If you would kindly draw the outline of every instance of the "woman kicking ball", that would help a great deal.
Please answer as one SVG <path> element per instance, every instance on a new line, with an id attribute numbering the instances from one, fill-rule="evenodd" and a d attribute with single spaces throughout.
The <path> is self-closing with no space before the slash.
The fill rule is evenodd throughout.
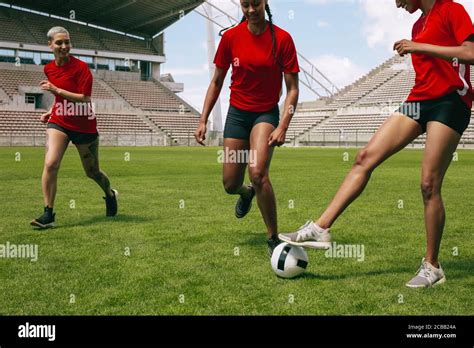
<path id="1" fill-rule="evenodd" d="M 413 288 L 422 288 L 444 283 L 446 278 L 438 259 L 442 235 L 445 223 L 445 212 L 441 195 L 441 189 L 444 177 L 463 133 L 470 122 L 473 93 L 470 81 L 470 64 L 474 64 L 474 30 L 472 20 L 462 5 L 451 0 L 396 0 L 396 5 L 412 14 L 418 10 L 422 10 L 422 15 L 414 25 L 412 33 L 412 40 L 402 40 L 395 43 L 394 48 L 401 56 L 411 54 L 416 76 L 415 84 L 407 100 L 394 115 L 388 118 L 357 157 L 354 165 L 326 210 L 315 222 L 309 221 L 296 232 L 278 235 L 280 239 L 291 244 L 316 248 L 328 248 L 331 240 L 329 229 L 344 210 L 362 193 L 368 182 L 373 171 L 388 158 L 404 148 L 422 133 L 427 133 L 422 165 L 421 190 L 424 203 L 424 217 L 427 241 L 425 256 L 417 273 L 405 286 Z"/>

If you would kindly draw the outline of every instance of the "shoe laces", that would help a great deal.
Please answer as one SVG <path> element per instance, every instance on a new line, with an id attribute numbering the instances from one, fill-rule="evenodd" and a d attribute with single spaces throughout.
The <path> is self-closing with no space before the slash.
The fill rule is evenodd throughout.
<path id="1" fill-rule="evenodd" d="M 314 238 L 314 234 L 312 230 L 311 229 L 311 225 L 312 221 L 307 221 L 305 225 L 301 226 L 298 231 L 298 234 L 303 240 L 308 238 L 310 237 Z"/>
<path id="2" fill-rule="evenodd" d="M 431 267 L 425 262 L 423 262 L 416 274 L 419 276 L 429 279 L 431 278 L 432 272 L 433 271 Z"/>

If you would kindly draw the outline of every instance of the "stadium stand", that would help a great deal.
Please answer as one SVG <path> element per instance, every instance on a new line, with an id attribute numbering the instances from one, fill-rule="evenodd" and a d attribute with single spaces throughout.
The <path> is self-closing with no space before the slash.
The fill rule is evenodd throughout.
<path id="1" fill-rule="evenodd" d="M 287 144 L 315 145 L 322 144 L 363 144 L 407 96 L 414 82 L 415 75 L 409 59 L 396 56 L 384 62 L 350 85 L 345 87 L 332 97 L 325 97 L 313 102 L 300 103 L 287 132 Z M 161 136 L 173 143 L 194 145 L 193 134 L 199 122 L 199 112 L 177 95 L 183 88 L 171 78 L 152 75 L 145 76 L 137 72 L 117 71 L 109 70 L 108 64 L 112 64 L 102 57 L 97 63 L 98 70 L 94 71 L 93 102 L 97 103 L 96 113 L 100 132 L 105 135 L 144 134 Z M 4 51 L 8 50 L 11 44 L 32 44 L 45 47 L 47 30 L 56 25 L 65 26 L 70 31 L 74 47 L 89 50 L 113 52 L 112 56 L 124 59 L 131 53 L 153 56 L 160 55 L 150 41 L 151 37 L 171 24 L 175 20 L 164 15 L 175 9 L 174 5 L 162 2 L 156 4 L 157 22 L 143 23 L 143 36 L 148 40 L 142 40 L 55 18 L 0 6 L 0 19 L 2 26 L 0 33 L 0 42 L 5 42 Z M 49 106 L 50 95 L 41 91 L 38 83 L 44 79 L 43 66 L 27 55 L 21 57 L 21 67 L 15 66 L 15 55 L 4 53 L 0 60 L 0 136 L 38 134 L 44 134 L 45 127 L 39 121 L 39 117 Z M 83 0 L 78 7 L 78 16 L 97 19 L 97 23 L 120 31 L 128 21 L 135 21 L 135 28 L 140 28 L 141 19 L 149 18 L 149 14 L 142 12 L 140 2 L 127 2 L 127 9 L 116 18 L 112 16 L 93 15 L 94 10 L 106 6 L 90 0 Z M 29 1 L 31 8 L 38 11 L 50 11 L 59 15 L 60 10 L 48 3 Z M 474 144 L 474 121 L 461 139 L 463 144 Z M 203 1 L 197 0 L 176 0 L 188 11 Z M 41 64 L 47 63 L 47 55 L 41 55 Z M 425 141 L 422 136 L 418 142 Z M 140 31 L 132 34 L 141 35 Z"/>
<path id="2" fill-rule="evenodd" d="M 180 143 L 185 143 L 190 140 L 193 136 L 194 132 L 197 127 L 199 122 L 199 118 L 194 115 L 188 115 L 173 113 L 155 113 L 153 114 L 147 114 L 146 117 L 151 121 L 161 130 L 168 135 L 174 139 L 180 140 Z"/>
<path id="3" fill-rule="evenodd" d="M 331 116 L 331 110 L 326 110 L 322 111 L 314 108 L 299 108 L 288 128 L 287 135 L 288 139 L 291 140 L 301 135 L 308 130 L 308 127 L 314 127 L 320 124 L 320 123 Z"/>
<path id="4" fill-rule="evenodd" d="M 188 139 L 193 133 L 198 123 L 199 113 L 174 94 L 156 81 L 105 81 L 95 77 L 94 81 L 92 101 L 96 101 L 99 99 L 114 100 L 118 102 L 128 102 L 135 108 L 137 112 L 121 112 L 109 113 L 97 112 L 98 128 L 101 133 L 139 133 L 162 132 L 179 143 L 188 143 Z M 37 88 L 40 81 L 45 78 L 42 72 L 36 70 L 42 68 L 34 66 L 17 68 L 12 64 L 0 63 L 0 77 L 2 89 L 10 101 L 21 96 L 21 87 Z M 39 117 L 46 109 L 18 111 L 14 108 L 0 109 L 1 123 L 1 134 L 18 134 L 39 133 L 44 131 L 44 126 L 39 121 Z M 116 90 L 124 100 L 118 100 L 109 92 L 108 88 Z"/>
<path id="5" fill-rule="evenodd" d="M 38 121 L 41 115 L 45 110 L 41 111 L 1 111 L 0 126 L 0 133 L 6 135 L 23 135 L 33 133 L 40 133 L 45 131 L 45 125 Z M 98 128 L 100 133 L 147 133 L 155 131 L 151 127 L 135 114 L 104 114 L 98 113 L 97 115 Z"/>
<path id="6" fill-rule="evenodd" d="M 42 91 L 38 83 L 46 78 L 43 72 L 44 66 L 51 58 L 50 50 L 46 46 L 46 33 L 52 26 L 63 26 L 70 32 L 73 48 L 82 49 L 94 74 L 92 101 L 95 107 L 99 131 L 105 138 L 112 139 L 131 135 L 136 137 L 129 144 L 149 144 L 138 139 L 137 135 L 153 136 L 152 144 L 165 145 L 169 143 L 188 144 L 199 119 L 199 113 L 176 94 L 184 89 L 170 77 L 174 92 L 159 80 L 159 65 L 157 75 L 151 71 L 152 66 L 148 64 L 145 74 L 135 65 L 132 73 L 125 63 L 131 54 L 135 54 L 134 63 L 164 62 L 163 41 L 158 34 L 174 22 L 201 4 L 203 0 L 178 0 L 172 3 L 153 3 L 127 2 L 111 7 L 92 0 L 84 0 L 74 6 L 78 22 L 68 21 L 54 16 L 69 17 L 69 12 L 64 12 L 61 1 L 35 2 L 10 0 L 11 5 L 27 6 L 32 11 L 0 6 L 0 20 L 2 27 L 0 34 L 0 42 L 4 43 L 0 55 L 0 137 L 0 144 L 19 144 L 30 135 L 44 137 L 45 126 L 39 122 L 40 115 L 50 107 L 53 96 Z M 111 29 L 107 30 L 83 24 L 83 20 L 102 27 Z M 113 30 L 124 32 L 132 27 L 136 29 L 125 36 Z M 94 70 L 96 63 L 98 71 Z M 152 14 L 154 19 L 149 21 Z M 31 140 L 24 143 L 31 144 Z"/>
<path id="7" fill-rule="evenodd" d="M 13 64 L 4 63 L 0 63 L 0 75 L 1 87 L 11 99 L 14 95 L 18 95 L 20 94 L 19 90 L 20 86 L 39 87 L 40 81 L 47 79 L 43 72 L 43 66 L 23 65 L 21 67 L 17 67 Z M 114 99 L 114 96 L 107 91 L 99 80 L 95 79 L 93 86 L 93 93 L 92 98 L 97 99 Z"/>
<path id="8" fill-rule="evenodd" d="M 14 11 L 0 7 L 0 20 L 2 24 L 2 30 L 0 30 L 0 40 L 5 41 L 22 42 L 26 43 L 28 42 L 32 42 L 36 43 L 35 39 L 30 33 L 28 29 L 23 25 L 23 23 L 17 20 L 14 15 Z"/>
<path id="9" fill-rule="evenodd" d="M 415 76 L 414 71 L 410 70 L 403 71 L 384 84 L 380 87 L 374 90 L 358 101 L 357 105 L 363 106 L 372 105 L 384 105 L 388 102 L 397 103 L 402 103 L 406 98 L 415 81 Z"/>
<path id="10" fill-rule="evenodd" d="M 180 109 L 187 108 L 177 99 L 172 97 L 170 93 L 163 87 L 159 85 L 154 81 L 106 81 L 109 86 L 110 86 L 132 106 L 138 108 L 145 110 L 162 111 L 166 112 L 170 110 L 179 112 Z"/>
<path id="11" fill-rule="evenodd" d="M 46 36 L 47 31 L 53 26 L 62 26 L 68 29 L 71 35 L 73 46 L 77 48 L 132 53 L 145 54 L 152 55 L 157 53 L 152 46 L 147 47 L 146 41 L 90 27 L 59 19 L 31 13 L 17 11 L 7 8 L 0 7 L 0 17 L 2 21 L 2 31 L 0 31 L 0 40 L 36 44 L 45 44 L 47 39 Z"/>
<path id="12" fill-rule="evenodd" d="M 288 132 L 287 144 L 315 145 L 328 144 L 341 144 L 341 142 L 351 145 L 355 144 L 361 144 L 369 140 L 371 135 L 376 131 L 389 115 L 398 108 L 399 104 L 406 99 L 415 80 L 415 73 L 411 64 L 410 60 L 396 56 L 388 60 L 351 85 L 345 88 L 324 104 L 309 108 L 305 107 L 305 103 L 300 104 L 294 116 Z M 474 111 L 473 111 L 471 124 L 461 139 L 462 144 L 474 144 Z M 423 143 L 426 137 L 422 136 L 415 143 Z M 474 83 L 474 76 L 471 75 L 471 82 Z"/>

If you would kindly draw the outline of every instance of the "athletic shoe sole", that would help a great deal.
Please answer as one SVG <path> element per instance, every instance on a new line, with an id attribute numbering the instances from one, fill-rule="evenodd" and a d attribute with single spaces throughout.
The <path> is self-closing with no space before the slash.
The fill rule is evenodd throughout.
<path id="1" fill-rule="evenodd" d="M 433 284 L 429 285 L 430 286 L 420 285 L 414 285 L 404 284 L 409 288 L 428 288 L 437 286 L 446 282 L 446 278 L 444 275 L 442 278 Z"/>
<path id="2" fill-rule="evenodd" d="M 246 213 L 242 215 L 238 215 L 237 212 L 235 214 L 236 218 L 240 219 L 246 216 L 250 211 L 252 207 L 252 202 L 251 202 L 248 209 Z"/>
<path id="3" fill-rule="evenodd" d="M 117 216 L 118 212 L 118 198 L 119 194 L 117 190 L 115 189 L 111 189 L 112 192 L 114 192 L 114 195 L 117 202 L 117 213 L 114 215 L 107 215 L 106 213 L 106 217 L 113 217 Z"/>
<path id="4" fill-rule="evenodd" d="M 39 222 L 35 220 L 32 220 L 30 224 L 31 226 L 38 227 L 40 229 L 47 229 L 56 227 L 54 222 L 47 224 L 42 224 Z"/>
<path id="5" fill-rule="evenodd" d="M 330 248 L 331 248 L 331 242 L 318 242 L 314 241 L 300 242 L 295 242 L 285 238 L 286 237 L 279 236 L 280 240 L 287 243 L 291 245 L 316 249 L 322 249 L 326 250 Z"/>

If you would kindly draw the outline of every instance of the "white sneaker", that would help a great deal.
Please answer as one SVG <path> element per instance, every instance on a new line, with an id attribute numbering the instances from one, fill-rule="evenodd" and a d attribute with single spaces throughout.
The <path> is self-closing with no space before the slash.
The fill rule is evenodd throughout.
<path id="1" fill-rule="evenodd" d="M 425 288 L 435 286 L 444 283 L 446 279 L 444 272 L 439 264 L 439 268 L 435 268 L 433 265 L 428 262 L 423 257 L 422 263 L 419 269 L 416 274 L 416 276 L 411 279 L 406 285 L 407 287 L 412 288 Z"/>
<path id="2" fill-rule="evenodd" d="M 292 245 L 312 248 L 317 249 L 329 249 L 331 246 L 331 235 L 328 229 L 323 229 L 315 224 L 311 221 L 307 221 L 306 224 L 300 227 L 297 232 L 292 233 L 280 234 L 278 235 L 279 239 L 287 243 Z"/>

